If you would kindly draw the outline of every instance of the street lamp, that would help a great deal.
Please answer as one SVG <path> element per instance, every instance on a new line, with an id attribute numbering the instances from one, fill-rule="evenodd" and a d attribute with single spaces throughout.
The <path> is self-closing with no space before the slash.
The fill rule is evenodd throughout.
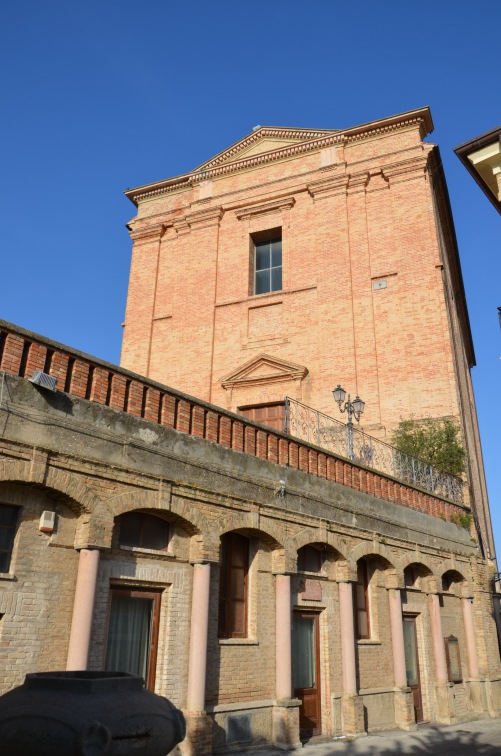
<path id="1" fill-rule="evenodd" d="M 352 403 L 349 393 L 346 402 L 346 391 L 338 384 L 337 388 L 332 391 L 334 398 L 338 406 L 341 413 L 348 412 L 348 417 L 347 426 L 349 459 L 354 459 L 353 446 L 353 416 L 358 423 L 360 420 L 360 416 L 364 413 L 365 403 L 358 395 Z"/>

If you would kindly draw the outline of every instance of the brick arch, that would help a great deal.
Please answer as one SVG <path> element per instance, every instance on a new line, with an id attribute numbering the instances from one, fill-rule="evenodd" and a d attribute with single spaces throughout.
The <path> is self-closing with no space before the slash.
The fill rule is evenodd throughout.
<path id="1" fill-rule="evenodd" d="M 419 567 L 423 573 L 420 577 L 422 578 L 421 589 L 424 592 L 430 592 L 435 593 L 438 585 L 438 580 L 435 566 L 431 560 L 421 555 L 414 554 L 414 558 L 410 555 L 406 555 L 400 559 L 399 565 L 400 569 L 399 578 L 401 578 L 401 587 L 405 587 L 405 578 L 404 573 L 406 568 L 412 565 Z"/>
<path id="2" fill-rule="evenodd" d="M 261 523 L 257 521 L 255 513 L 231 512 L 222 521 L 222 526 L 218 530 L 213 532 L 214 545 L 218 555 L 218 562 L 220 559 L 220 538 L 226 533 L 237 530 L 242 532 L 242 534 L 260 539 L 270 546 L 272 553 L 272 571 L 278 573 L 284 573 L 286 566 L 285 534 L 282 529 L 269 522 L 263 527 Z"/>
<path id="3" fill-rule="evenodd" d="M 305 545 L 316 543 L 324 543 L 332 548 L 340 555 L 341 559 L 346 560 L 347 545 L 337 536 L 333 533 L 327 532 L 312 528 L 307 528 L 289 540 L 289 544 L 297 551 Z"/>
<path id="4" fill-rule="evenodd" d="M 422 555 L 410 554 L 401 557 L 399 561 L 399 566 L 403 572 L 405 569 L 411 565 L 417 565 L 423 567 L 431 573 L 431 576 L 436 577 L 436 568 L 435 564 L 431 560 L 426 557 Z"/>
<path id="5" fill-rule="evenodd" d="M 264 527 L 261 522 L 256 522 L 256 517 L 254 513 L 231 512 L 222 521 L 222 527 L 219 528 L 217 534 L 220 537 L 226 533 L 231 531 L 238 530 L 247 531 L 258 537 L 260 537 L 267 541 L 273 549 L 283 549 L 286 541 L 285 534 L 282 528 L 278 527 L 271 523 L 267 522 Z"/>
<path id="6" fill-rule="evenodd" d="M 208 524 L 206 518 L 191 504 L 182 500 L 175 499 L 171 502 L 161 498 L 156 490 L 131 490 L 106 500 L 105 504 L 113 520 L 126 513 L 137 510 L 169 514 L 175 520 L 191 535 L 202 533 L 206 531 Z"/>
<path id="7" fill-rule="evenodd" d="M 349 555 L 349 560 L 354 566 L 362 557 L 375 556 L 383 558 L 393 570 L 397 570 L 397 561 L 393 552 L 385 546 L 379 543 L 369 542 L 367 543 L 360 543 L 352 549 Z"/>
<path id="8" fill-rule="evenodd" d="M 403 578 L 403 570 L 401 571 L 394 554 L 385 546 L 379 543 L 370 542 L 368 543 L 361 543 L 354 547 L 350 553 L 348 559 L 353 576 L 357 574 L 357 563 L 361 558 L 370 557 L 378 557 L 386 562 L 385 570 L 385 580 L 387 587 L 396 587 L 402 584 Z"/>
<path id="9" fill-rule="evenodd" d="M 63 503 L 77 515 L 84 513 L 90 514 L 97 510 L 101 504 L 101 500 L 81 479 L 70 472 L 55 469 L 41 465 L 32 465 L 30 460 L 21 461 L 1 460 L 0 465 L 0 482 L 21 484 L 39 488 L 54 493 L 59 496 L 63 496 L 65 500 Z M 42 466 L 43 470 L 42 476 L 39 472 Z"/>
<path id="10" fill-rule="evenodd" d="M 467 584 L 471 582 L 470 574 L 465 574 L 464 569 L 465 565 L 460 565 L 459 568 L 455 560 L 451 559 L 443 561 L 439 566 L 436 571 L 437 576 L 440 581 L 446 572 L 454 572 L 459 575 L 464 583 Z"/>

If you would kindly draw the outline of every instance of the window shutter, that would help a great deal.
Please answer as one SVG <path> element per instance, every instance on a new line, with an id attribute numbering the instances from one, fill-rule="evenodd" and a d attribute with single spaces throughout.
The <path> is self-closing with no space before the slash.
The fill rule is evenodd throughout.
<path id="1" fill-rule="evenodd" d="M 220 591 L 219 608 L 219 637 L 247 637 L 247 583 L 248 577 L 249 543 L 247 538 L 237 533 L 229 533 L 222 537 L 222 557 Z"/>
<path id="2" fill-rule="evenodd" d="M 357 582 L 355 588 L 356 625 L 357 637 L 360 639 L 366 639 L 370 638 L 369 608 L 367 564 L 364 560 L 358 563 L 357 576 Z"/>

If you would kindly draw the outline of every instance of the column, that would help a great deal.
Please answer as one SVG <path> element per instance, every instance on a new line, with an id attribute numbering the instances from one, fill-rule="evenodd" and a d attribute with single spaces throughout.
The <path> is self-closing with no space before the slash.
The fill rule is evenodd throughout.
<path id="1" fill-rule="evenodd" d="M 187 708 L 188 712 L 201 713 L 205 711 L 205 693 L 207 658 L 207 648 L 209 605 L 210 571 L 210 564 L 194 564 L 191 624 L 187 701 Z"/>
<path id="2" fill-rule="evenodd" d="M 292 669 L 291 598 L 290 575 L 276 575 L 276 696 L 277 700 L 290 699 L 292 694 Z"/>
<path id="3" fill-rule="evenodd" d="M 480 680 L 478 657 L 475 639 L 475 632 L 471 598 L 467 596 L 462 596 L 461 601 L 466 645 L 468 661 L 468 667 L 469 679 L 464 682 L 469 690 L 470 703 L 474 711 L 481 712 L 485 711 L 486 715 L 495 716 L 490 694 L 490 687 Z"/>
<path id="4" fill-rule="evenodd" d="M 429 594 L 430 619 L 432 638 L 433 650 L 435 663 L 436 679 L 437 683 L 442 685 L 448 683 L 448 677 L 445 650 L 440 611 L 439 598 L 437 594 Z"/>
<path id="5" fill-rule="evenodd" d="M 95 594 L 100 554 L 99 550 L 80 549 L 72 619 L 66 670 L 86 670 L 87 666 L 93 616 Z"/>
<path id="6" fill-rule="evenodd" d="M 402 620 L 401 598 L 399 589 L 389 589 L 388 592 L 390 612 L 394 674 L 395 685 L 398 687 L 407 687 L 406 664 L 405 659 L 404 640 Z"/>
<path id="7" fill-rule="evenodd" d="M 343 690 L 342 703 L 342 718 L 343 734 L 355 737 L 365 734 L 364 729 L 364 712 L 362 699 L 358 695 L 357 689 L 356 670 L 355 631 L 354 623 L 353 586 L 351 582 L 339 582 L 339 596 L 341 643 Z"/>
<path id="8" fill-rule="evenodd" d="M 357 695 L 356 676 L 355 633 L 354 622 L 353 599 L 353 590 L 352 583 L 346 582 L 340 582 L 339 587 L 340 618 L 341 630 L 341 645 L 342 663 L 343 693 L 350 695 Z"/>
<path id="9" fill-rule="evenodd" d="M 400 589 L 390 588 L 388 592 L 392 645 L 395 688 L 395 722 L 401 729 L 412 730 L 416 729 L 413 701 L 413 696 L 407 685 L 407 680 L 402 612 Z"/>
<path id="10" fill-rule="evenodd" d="M 437 721 L 445 723 L 451 723 L 455 722 L 453 701 L 450 696 L 444 640 L 440 611 L 439 598 L 437 594 L 429 594 L 429 609 L 433 651 L 435 665 L 436 687 Z"/>
<path id="11" fill-rule="evenodd" d="M 479 678 L 479 668 L 477 651 L 475 641 L 475 633 L 471 602 L 469 597 L 463 597 L 461 600 L 465 633 L 468 658 L 468 662 L 469 676 L 472 678 Z"/>
<path id="12" fill-rule="evenodd" d="M 183 756 L 207 756 L 212 753 L 212 721 L 205 712 L 205 695 L 207 664 L 208 629 L 209 613 L 210 586 L 210 564 L 194 564 L 193 573 L 192 602 L 187 697 L 187 703 L 185 712 L 186 728 L 186 738 L 180 745 L 180 749 Z"/>
<path id="13" fill-rule="evenodd" d="M 277 574 L 275 578 L 276 650 L 276 700 L 273 711 L 273 741 L 276 748 L 287 749 L 300 747 L 299 730 L 299 708 L 300 702 L 292 699 L 292 627 L 291 604 L 291 580 L 289 575 Z"/>

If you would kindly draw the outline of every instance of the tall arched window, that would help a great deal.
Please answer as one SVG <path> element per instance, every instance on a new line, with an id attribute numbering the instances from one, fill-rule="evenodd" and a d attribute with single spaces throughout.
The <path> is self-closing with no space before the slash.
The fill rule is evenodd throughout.
<path id="1" fill-rule="evenodd" d="M 219 604 L 219 638 L 247 638 L 248 570 L 249 564 L 249 540 L 244 536 L 233 532 L 222 535 L 221 542 L 222 555 L 220 579 Z"/>

